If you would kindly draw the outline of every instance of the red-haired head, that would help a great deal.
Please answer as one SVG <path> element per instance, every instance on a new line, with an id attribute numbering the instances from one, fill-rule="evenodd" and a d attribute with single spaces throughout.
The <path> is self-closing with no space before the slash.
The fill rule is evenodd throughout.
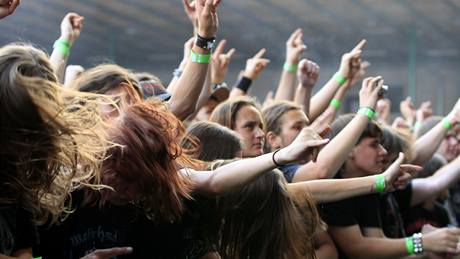
<path id="1" fill-rule="evenodd" d="M 179 166 L 191 162 L 183 153 L 180 144 L 181 137 L 186 133 L 182 123 L 161 104 L 157 102 L 139 102 L 124 108 L 118 118 L 114 121 L 113 126 L 109 133 L 110 140 L 119 145 L 114 147 L 109 150 L 107 159 L 102 164 L 102 183 L 113 187 L 115 191 L 107 190 L 101 190 L 100 205 L 104 205 L 108 201 L 112 203 L 134 201 L 140 205 L 145 211 L 147 216 L 152 219 L 173 220 L 179 218 L 183 210 L 183 199 L 190 199 L 190 182 L 186 177 L 178 172 Z"/>

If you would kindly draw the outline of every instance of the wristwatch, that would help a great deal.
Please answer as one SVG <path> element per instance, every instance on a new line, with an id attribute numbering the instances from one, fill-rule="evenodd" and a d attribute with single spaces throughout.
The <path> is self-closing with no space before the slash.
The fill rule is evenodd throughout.
<path id="1" fill-rule="evenodd" d="M 203 49 L 208 50 L 212 50 L 215 45 L 216 39 L 215 37 L 209 38 L 209 39 L 201 37 L 198 33 L 195 41 L 195 45 Z"/>

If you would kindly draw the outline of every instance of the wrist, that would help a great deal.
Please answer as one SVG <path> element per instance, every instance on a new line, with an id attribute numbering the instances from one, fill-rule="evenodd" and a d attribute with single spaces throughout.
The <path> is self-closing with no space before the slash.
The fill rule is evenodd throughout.
<path id="1" fill-rule="evenodd" d="M 199 54 L 211 54 L 211 50 L 209 49 L 204 49 L 198 46 L 197 47 L 194 43 L 194 46 L 192 47 L 192 51 Z"/>
<path id="2" fill-rule="evenodd" d="M 66 35 L 67 34 L 61 34 L 61 36 L 57 39 L 63 41 L 64 41 L 68 43 L 70 47 L 73 45 L 74 41 L 73 36 L 72 38 L 70 34 Z"/>
<path id="3" fill-rule="evenodd" d="M 255 76 L 255 75 L 256 74 L 251 71 L 244 71 L 243 74 L 243 76 L 249 79 L 254 80 Z"/>
<path id="4" fill-rule="evenodd" d="M 357 114 L 365 116 L 370 120 L 372 120 L 373 119 L 375 115 L 375 111 L 374 109 L 370 107 L 364 106 L 365 107 L 361 107 L 358 111 Z"/>
<path id="5" fill-rule="evenodd" d="M 286 149 L 284 148 L 280 148 L 282 149 L 275 150 L 272 154 L 272 159 L 275 164 L 275 166 L 279 167 L 280 166 L 285 165 L 293 161 L 291 161 L 287 160 L 285 155 Z"/>

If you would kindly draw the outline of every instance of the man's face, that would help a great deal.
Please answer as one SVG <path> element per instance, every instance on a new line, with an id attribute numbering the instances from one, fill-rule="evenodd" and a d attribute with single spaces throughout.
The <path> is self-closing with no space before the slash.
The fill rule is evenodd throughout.
<path id="1" fill-rule="evenodd" d="M 457 134 L 454 130 L 450 130 L 445 136 L 440 145 L 437 151 L 440 155 L 441 155 L 449 162 L 453 160 L 458 156 L 460 149 L 460 145 L 459 141 L 457 137 L 458 133 Z"/>
<path id="2" fill-rule="evenodd" d="M 364 137 L 353 149 L 349 161 L 355 169 L 360 171 L 364 175 L 371 175 L 375 174 L 380 173 L 384 170 L 384 160 L 387 152 L 380 143 L 380 139 L 373 137 Z"/>
<path id="3" fill-rule="evenodd" d="M 283 148 L 291 144 L 295 139 L 303 128 L 308 125 L 308 119 L 304 112 L 300 110 L 291 110 L 282 115 L 281 122 L 282 123 L 281 128 L 281 133 L 278 135 L 280 139 L 280 146 L 276 148 Z"/>

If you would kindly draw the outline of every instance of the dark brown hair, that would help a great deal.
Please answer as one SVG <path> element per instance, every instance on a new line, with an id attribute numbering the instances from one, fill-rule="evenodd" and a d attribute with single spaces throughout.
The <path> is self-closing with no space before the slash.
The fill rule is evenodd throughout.
<path id="1" fill-rule="evenodd" d="M 242 258 L 258 258 L 262 259 L 269 258 L 315 258 L 312 237 L 319 223 L 319 218 L 314 203 L 310 197 L 302 206 L 297 206 L 286 190 L 286 182 L 281 172 L 277 170 L 273 170 L 266 173 L 240 191 L 232 193 L 220 199 L 219 206 L 223 216 L 221 231 L 221 243 L 219 252 L 223 258 L 237 259 Z"/>
<path id="2" fill-rule="evenodd" d="M 210 121 L 217 123 L 230 129 L 234 130 L 235 126 L 236 116 L 240 109 L 246 106 L 252 106 L 256 108 L 256 109 L 260 111 L 260 107 L 255 99 L 245 96 L 233 98 L 219 104 L 214 110 L 210 116 Z"/>
<path id="3" fill-rule="evenodd" d="M 237 153 L 242 150 L 242 144 L 238 134 L 227 128 L 216 123 L 208 122 L 198 122 L 191 125 L 186 131 L 193 137 L 197 139 L 194 143 L 191 139 L 183 139 L 182 146 L 188 149 L 194 148 L 196 143 L 198 144 L 197 157 L 197 159 L 210 162 L 219 159 L 234 159 Z"/>

